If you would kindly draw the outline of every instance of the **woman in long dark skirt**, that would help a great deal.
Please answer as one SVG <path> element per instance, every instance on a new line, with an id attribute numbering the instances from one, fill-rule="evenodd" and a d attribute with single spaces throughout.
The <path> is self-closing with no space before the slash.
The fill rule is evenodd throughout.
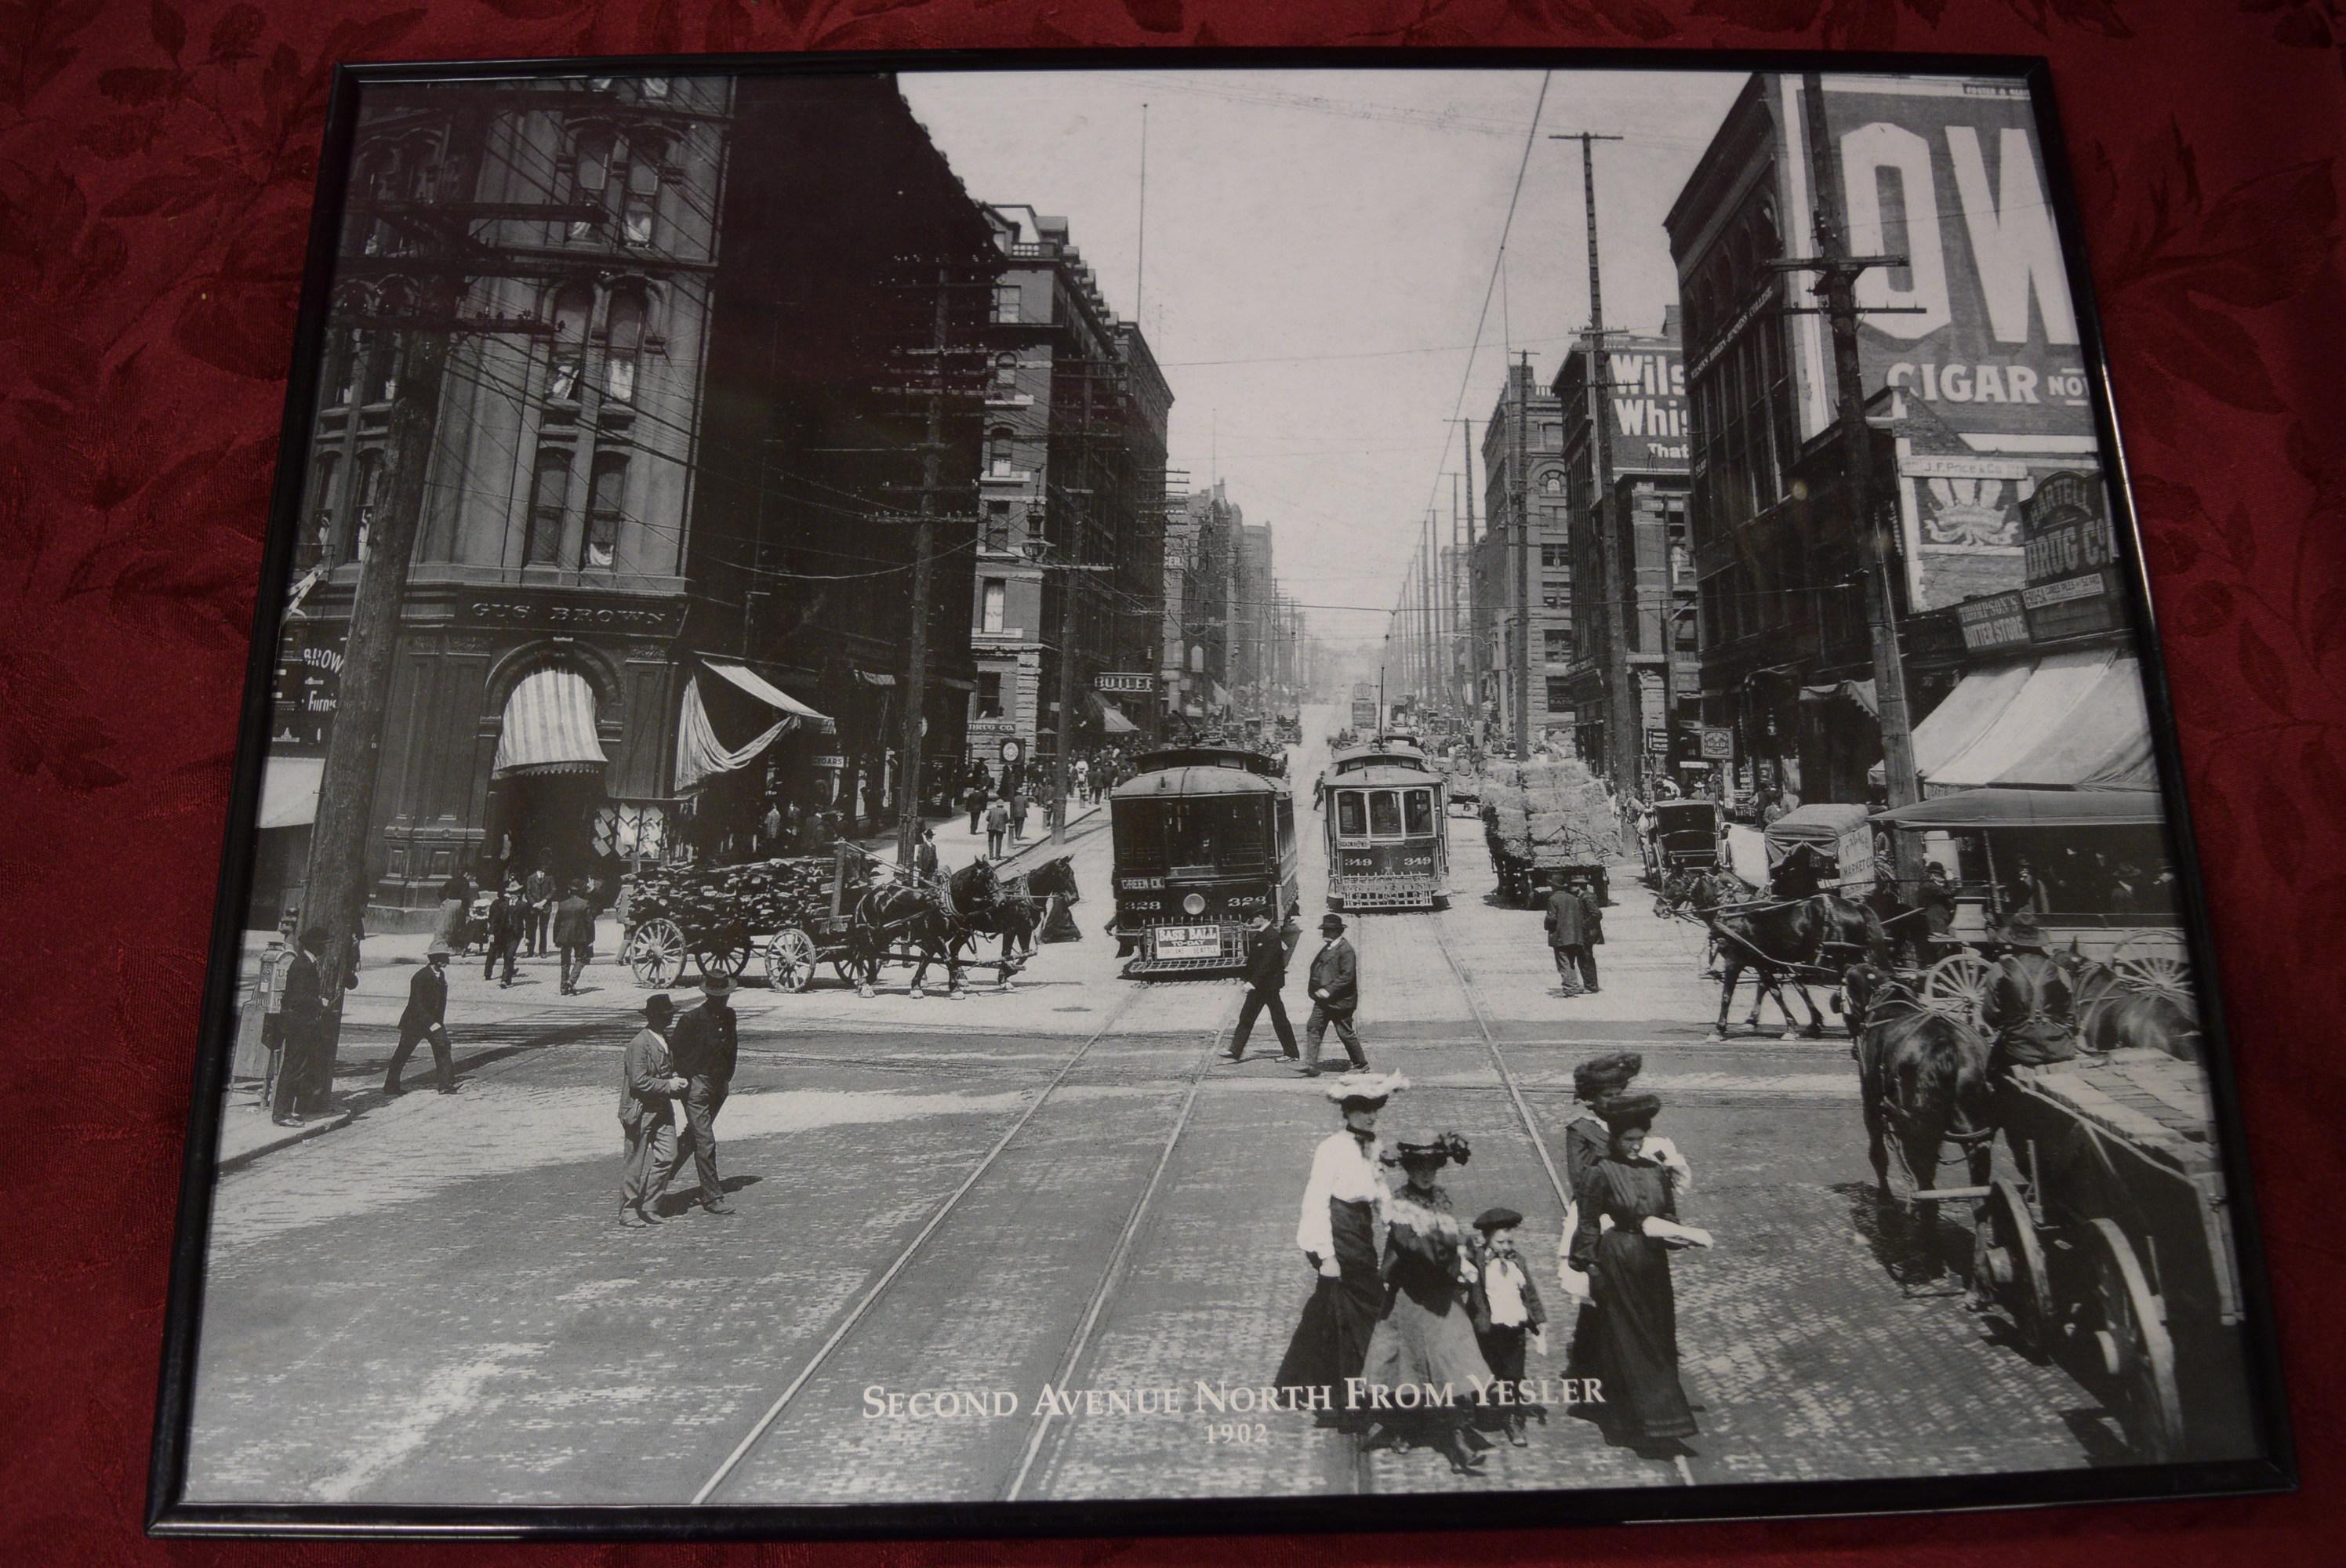
<path id="1" fill-rule="evenodd" d="M 1390 1198 L 1375 1130 L 1377 1118 L 1391 1095 L 1407 1086 L 1399 1074 L 1347 1074 L 1324 1091 L 1339 1106 L 1343 1126 L 1318 1145 L 1301 1207 L 1296 1240 L 1317 1278 L 1275 1379 L 1279 1387 L 1320 1390 L 1317 1418 L 1322 1425 L 1347 1425 L 1345 1380 L 1360 1376 L 1385 1297 L 1378 1248 L 1388 1221 Z"/>
<path id="2" fill-rule="evenodd" d="M 1362 1377 L 1371 1390 L 1383 1390 L 1392 1405 L 1378 1411 L 1369 1447 L 1382 1441 L 1434 1447 L 1460 1474 L 1479 1474 L 1489 1443 L 1468 1431 L 1469 1410 L 1476 1390 L 1486 1387 L 1492 1378 L 1474 1335 L 1470 1306 L 1472 1245 L 1449 1195 L 1434 1178 L 1443 1165 L 1466 1161 L 1470 1146 L 1461 1134 L 1450 1132 L 1397 1139 L 1395 1148 L 1406 1179 L 1392 1201 L 1385 1269 L 1385 1310 L 1370 1342 Z M 1429 1390 L 1451 1390 L 1449 1402 L 1435 1402 Z"/>
<path id="3" fill-rule="evenodd" d="M 1668 1240 L 1645 1234 L 1647 1218 L 1677 1221 L 1677 1180 L 1671 1169 L 1645 1155 L 1646 1138 L 1660 1105 L 1657 1096 L 1643 1094 L 1616 1095 L 1599 1107 L 1611 1134 L 1609 1151 L 1591 1170 L 1581 1218 L 1582 1232 L 1597 1231 L 1588 1255 L 1592 1298 L 1580 1337 L 1593 1339 L 1590 1345 L 1576 1344 L 1574 1359 L 1600 1381 L 1601 1401 L 1576 1408 L 1576 1413 L 1594 1417 L 1610 1441 L 1640 1450 L 1676 1452 L 1698 1429 L 1678 1377 L 1678 1353 Z"/>

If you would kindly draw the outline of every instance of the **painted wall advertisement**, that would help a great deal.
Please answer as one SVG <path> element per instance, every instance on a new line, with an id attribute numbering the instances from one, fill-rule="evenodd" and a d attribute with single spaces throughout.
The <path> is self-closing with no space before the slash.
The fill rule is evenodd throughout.
<path id="1" fill-rule="evenodd" d="M 2015 85 L 1955 79 L 1913 80 L 1851 76 L 1827 79 L 1826 116 L 1846 197 L 1849 248 L 1854 255 L 1903 255 L 1905 266 L 1868 269 L 1858 280 L 1862 370 L 1867 386 L 1898 388 L 1961 434 L 2094 436 L 2078 327 L 2027 99 Z M 1787 145 L 1780 183 L 1789 201 L 1782 231 L 1790 255 L 1812 254 L 1811 186 L 1800 79 L 1783 76 L 1777 101 Z M 1831 372 L 1821 317 L 1800 318 L 1803 432 L 1812 435 L 1831 420 Z"/>
<path id="2" fill-rule="evenodd" d="M 2031 636 L 2038 642 L 2107 631 L 2124 624 L 2115 568 L 2116 543 L 2104 489 L 2097 474 L 2066 471 L 2042 480 L 2022 511 L 2026 585 L 2020 595 Z"/>
<path id="3" fill-rule="evenodd" d="M 1645 339 L 1607 352 L 1606 374 L 1613 414 L 1611 438 L 1615 470 L 1684 471 L 1690 458 L 1686 392 L 1686 372 L 1680 345 L 1662 339 Z"/>

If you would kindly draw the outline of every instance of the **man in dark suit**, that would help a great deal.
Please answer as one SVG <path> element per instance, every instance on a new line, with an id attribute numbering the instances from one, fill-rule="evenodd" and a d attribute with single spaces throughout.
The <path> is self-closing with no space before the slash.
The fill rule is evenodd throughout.
<path id="1" fill-rule="evenodd" d="M 932 886 L 937 881 L 939 870 L 939 855 L 933 828 L 923 827 L 915 848 L 914 868 L 921 886 Z"/>
<path id="2" fill-rule="evenodd" d="M 595 933 L 595 916 L 581 882 L 574 879 L 569 884 L 566 895 L 556 910 L 553 923 L 553 939 L 560 953 L 562 994 L 575 994 L 592 952 Z"/>
<path id="3" fill-rule="evenodd" d="M 1319 1063 L 1325 1033 L 1332 1024 L 1354 1070 L 1364 1070 L 1369 1066 L 1353 1024 L 1358 1001 L 1358 964 L 1356 952 L 1343 936 L 1345 921 L 1331 911 L 1322 918 L 1323 946 L 1313 958 L 1308 981 L 1314 1006 L 1307 1021 L 1303 1075 L 1320 1075 Z"/>
<path id="4" fill-rule="evenodd" d="M 516 956 L 525 936 L 528 919 L 519 882 L 506 881 L 492 902 L 486 916 L 486 957 L 484 969 L 484 981 L 495 977 L 495 972 L 502 960 L 504 971 L 500 987 L 509 987 L 514 983 Z"/>
<path id="5" fill-rule="evenodd" d="M 300 1126 L 303 1112 L 321 1111 L 328 1089 L 325 1055 L 332 1016 L 322 988 L 320 966 L 331 936 L 323 927 L 312 926 L 301 932 L 296 953 L 289 960 L 280 1013 L 283 1042 L 278 1080 L 272 1103 L 272 1120 L 279 1125 Z M 343 990 L 354 987 L 357 983 L 356 942 L 342 983 Z"/>
<path id="6" fill-rule="evenodd" d="M 393 1098 L 403 1094 L 400 1081 L 402 1071 L 420 1041 L 429 1041 L 434 1063 L 438 1092 L 444 1095 L 455 1092 L 452 1047 L 444 1023 L 447 991 L 446 972 L 452 951 L 446 942 L 434 942 L 427 951 L 426 962 L 412 977 L 408 1002 L 399 1022 L 397 1043 L 387 1070 L 382 1092 Z"/>
<path id="7" fill-rule="evenodd" d="M 648 997 L 645 1008 L 647 1023 L 624 1051 L 618 1115 L 625 1136 L 620 1222 L 624 1228 L 660 1223 L 656 1208 L 678 1163 L 673 1101 L 688 1088 L 688 1081 L 675 1073 L 667 1040 L 674 1008 L 670 997 L 663 992 Z"/>
<path id="8" fill-rule="evenodd" d="M 1599 991 L 1593 948 L 1602 942 L 1601 916 L 1582 879 L 1572 878 L 1550 894 L 1545 920 L 1550 943 L 1565 995 L 1573 996 Z"/>
<path id="9" fill-rule="evenodd" d="M 1233 1062 L 1241 1060 L 1254 1023 L 1266 1007 L 1287 1059 L 1295 1060 L 1299 1055 L 1295 1035 L 1284 1007 L 1282 994 L 1291 947 L 1290 932 L 1272 926 L 1268 911 L 1258 911 L 1250 922 L 1246 958 L 1249 990 L 1241 1006 L 1227 1056 Z"/>
<path id="10" fill-rule="evenodd" d="M 699 1186 L 698 1202 L 709 1213 L 727 1216 L 737 1212 L 725 1201 L 717 1163 L 713 1123 L 728 1095 L 737 1060 L 738 1043 L 736 1016 L 728 1003 L 733 982 L 722 972 L 704 977 L 702 1003 L 678 1020 L 670 1045 L 673 1071 L 686 1080 L 683 1101 L 688 1129 L 679 1144 L 678 1161 L 688 1147 L 694 1160 Z"/>

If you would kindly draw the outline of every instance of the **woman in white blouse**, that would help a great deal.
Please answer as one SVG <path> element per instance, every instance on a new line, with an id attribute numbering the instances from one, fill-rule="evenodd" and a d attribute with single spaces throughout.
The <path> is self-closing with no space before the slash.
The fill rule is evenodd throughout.
<path id="1" fill-rule="evenodd" d="M 1338 1106 L 1343 1125 L 1317 1145 L 1300 1214 L 1296 1243 L 1317 1277 L 1275 1380 L 1280 1387 L 1324 1390 L 1317 1418 L 1322 1425 L 1345 1425 L 1344 1383 L 1361 1373 L 1384 1300 L 1377 1247 L 1391 1217 L 1391 1195 L 1383 1171 L 1383 1150 L 1375 1132 L 1377 1118 L 1391 1095 L 1408 1085 L 1399 1074 L 1351 1074 L 1325 1088 Z"/>

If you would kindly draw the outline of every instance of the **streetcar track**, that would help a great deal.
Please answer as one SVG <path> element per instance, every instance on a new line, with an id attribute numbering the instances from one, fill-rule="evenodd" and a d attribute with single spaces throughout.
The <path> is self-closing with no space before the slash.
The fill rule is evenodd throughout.
<path id="1" fill-rule="evenodd" d="M 1171 1164 L 1178 1144 L 1186 1130 L 1226 1033 L 1235 1025 L 1236 1006 L 1232 1006 L 1213 1031 L 1203 1056 L 1190 1071 L 1184 1097 L 1148 1179 L 1127 1217 L 1069 1345 L 1053 1371 L 1051 1387 L 1070 1387 L 1127 1262 L 1135 1238 Z M 1034 1424 L 1016 1467 L 1001 1495 L 1005 1502 L 1016 1501 L 1040 1456 L 1052 1429 L 1053 1413 L 1038 1406 Z"/>
<path id="2" fill-rule="evenodd" d="M 1074 1053 L 1068 1055 L 1040 1092 L 859 1298 L 743 1438 L 692 1497 L 692 1506 L 705 1505 L 732 1474 L 918 1256 L 948 1218 L 1087 1054 L 1148 993 L 1148 987 L 1135 987 Z"/>
<path id="3" fill-rule="evenodd" d="M 1464 968 L 1438 919 L 1429 921 L 1436 946 L 1458 986 L 1476 1023 L 1484 1044 L 1562 1207 L 1570 1208 L 1572 1196 L 1530 1112 L 1521 1084 L 1504 1054 L 1487 1014 Z M 1689 1486 L 1698 1484 L 1685 1455 L 1674 1455 L 1669 1462 L 1680 1482 Z"/>

